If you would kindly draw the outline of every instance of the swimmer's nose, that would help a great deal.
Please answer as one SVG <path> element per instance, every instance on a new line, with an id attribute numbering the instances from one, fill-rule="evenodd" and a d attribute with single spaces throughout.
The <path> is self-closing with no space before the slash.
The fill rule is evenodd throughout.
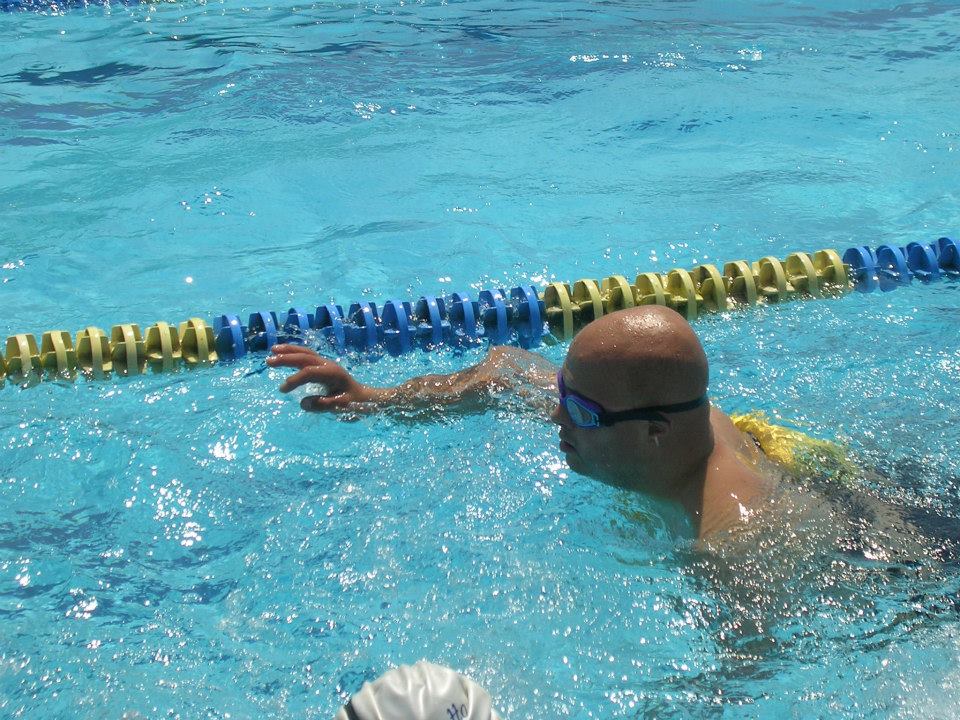
<path id="1" fill-rule="evenodd" d="M 567 411 L 563 403 L 557 402 L 554 408 L 550 414 L 550 420 L 559 426 L 564 427 L 573 427 L 573 424 Z"/>

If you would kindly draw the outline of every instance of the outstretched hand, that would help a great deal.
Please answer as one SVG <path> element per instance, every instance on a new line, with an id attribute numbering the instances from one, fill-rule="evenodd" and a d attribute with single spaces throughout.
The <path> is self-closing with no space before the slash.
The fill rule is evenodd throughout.
<path id="1" fill-rule="evenodd" d="M 313 383 L 323 384 L 327 391 L 325 395 L 310 395 L 302 399 L 300 403 L 302 409 L 308 411 L 361 411 L 370 407 L 379 400 L 382 391 L 359 383 L 338 363 L 324 358 L 311 349 L 300 345 L 279 344 L 272 347 L 272 354 L 266 361 L 268 366 L 277 368 L 282 367 L 295 368 L 296 372 L 286 378 L 279 388 L 281 392 L 288 393 L 306 384 Z"/>

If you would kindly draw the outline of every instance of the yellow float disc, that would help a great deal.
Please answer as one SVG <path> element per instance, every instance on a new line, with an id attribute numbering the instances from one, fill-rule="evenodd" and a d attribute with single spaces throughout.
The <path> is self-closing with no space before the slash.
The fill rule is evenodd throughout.
<path id="1" fill-rule="evenodd" d="M 39 375 L 41 368 L 38 349 L 35 337 L 30 334 L 19 334 L 8 337 L 6 343 L 7 365 L 10 378 L 20 382 L 30 380 L 33 375 Z"/>
<path id="2" fill-rule="evenodd" d="M 717 268 L 712 264 L 698 266 L 692 273 L 697 291 L 701 298 L 704 306 L 709 312 L 725 312 L 728 308 L 726 286 L 723 278 Z"/>
<path id="3" fill-rule="evenodd" d="M 746 261 L 733 261 L 725 264 L 723 272 L 726 280 L 727 294 L 740 302 L 752 305 L 757 302 L 757 289 L 754 274 Z"/>
<path id="4" fill-rule="evenodd" d="M 562 318 L 562 339 L 568 341 L 573 338 L 574 330 L 573 304 L 571 304 L 569 288 L 566 283 L 555 282 L 550 284 L 544 289 L 543 298 L 546 309 L 548 320 L 559 314 Z M 551 328 L 555 325 L 550 322 Z"/>
<path id="5" fill-rule="evenodd" d="M 189 365 L 210 364 L 216 363 L 218 358 L 214 346 L 213 331 L 201 318 L 193 318 L 180 324 L 179 331 L 182 359 Z"/>
<path id="6" fill-rule="evenodd" d="M 797 252 L 788 256 L 785 263 L 785 268 L 788 282 L 797 290 L 804 291 L 816 298 L 822 297 L 819 285 L 819 277 L 807 253 Z"/>
<path id="7" fill-rule="evenodd" d="M 761 259 L 758 264 L 757 283 L 759 292 L 768 299 L 774 301 L 787 299 L 791 289 L 788 285 L 784 269 L 779 259 L 772 256 L 768 256 Z"/>
<path id="8" fill-rule="evenodd" d="M 135 324 L 114 325 L 111 330 L 111 356 L 118 372 L 124 375 L 133 375 L 142 373 L 146 358 L 144 344 L 139 326 Z"/>
<path id="9" fill-rule="evenodd" d="M 637 305 L 656 305 L 665 306 L 668 304 L 666 295 L 661 278 L 655 273 L 642 273 L 637 276 L 635 282 Z"/>
<path id="10" fill-rule="evenodd" d="M 90 326 L 79 332 L 76 341 L 76 347 L 78 359 L 78 366 L 84 371 L 99 379 L 104 378 L 112 369 L 112 362 L 108 340 L 100 328 Z"/>
<path id="11" fill-rule="evenodd" d="M 695 321 L 698 315 L 698 298 L 692 277 L 688 271 L 681 269 L 674 269 L 669 272 L 667 276 L 666 290 L 671 307 L 685 316 L 688 321 Z"/>
<path id="12" fill-rule="evenodd" d="M 175 369 L 182 356 L 180 346 L 179 337 L 170 325 L 164 322 L 159 322 L 147 329 L 145 341 L 145 352 L 147 359 L 154 367 L 154 371 L 169 371 Z"/>
<path id="13" fill-rule="evenodd" d="M 580 279 L 575 282 L 573 289 L 573 303 L 579 307 L 581 311 L 581 320 L 582 324 L 598 319 L 604 314 L 604 308 L 601 295 L 599 289 L 595 280 L 589 279 Z"/>
<path id="14" fill-rule="evenodd" d="M 72 379 L 77 368 L 77 355 L 70 334 L 64 331 L 48 331 L 42 336 L 40 351 L 40 363 L 43 368 L 63 377 Z"/>
<path id="15" fill-rule="evenodd" d="M 601 287 L 604 304 L 604 310 L 607 313 L 622 309 L 630 308 L 634 306 L 634 301 L 633 288 L 624 276 L 616 275 L 603 278 Z"/>
<path id="16" fill-rule="evenodd" d="M 841 290 L 849 290 L 851 285 L 846 268 L 839 255 L 835 250 L 825 249 L 814 253 L 813 264 L 820 278 L 821 285 L 830 285 Z"/>

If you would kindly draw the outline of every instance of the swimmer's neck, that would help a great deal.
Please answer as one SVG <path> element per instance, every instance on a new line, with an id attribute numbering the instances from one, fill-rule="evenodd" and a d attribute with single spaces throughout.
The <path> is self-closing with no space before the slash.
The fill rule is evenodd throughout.
<path id="1" fill-rule="evenodd" d="M 743 435 L 720 410 L 711 408 L 709 429 L 700 436 L 702 441 L 685 450 L 688 462 L 666 487 L 672 488 L 669 499 L 679 502 L 691 520 L 699 540 L 731 528 L 746 519 L 765 493 L 766 484 L 755 468 L 747 464 L 737 449 L 743 441 Z"/>
<path id="2" fill-rule="evenodd" d="M 687 512 L 693 522 L 697 537 L 701 540 L 729 529 L 745 520 L 761 498 L 765 496 L 767 484 L 754 468 L 747 467 L 732 448 L 721 440 L 715 443 L 711 440 L 711 450 L 687 476 L 679 494 L 675 498 Z"/>
<path id="3" fill-rule="evenodd" d="M 692 428 L 685 428 L 686 432 L 667 440 L 671 445 L 666 447 L 664 439 L 658 443 L 666 452 L 651 458 L 629 484 L 625 483 L 618 486 L 636 489 L 671 503 L 678 504 L 688 516 L 699 534 L 705 514 L 709 516 L 709 498 L 706 492 L 711 461 L 716 453 L 716 444 L 712 427 L 708 425 Z"/>
<path id="4" fill-rule="evenodd" d="M 715 445 L 711 436 L 708 446 L 703 453 L 699 453 L 699 458 L 674 485 L 676 492 L 671 499 L 679 503 L 692 521 L 698 537 L 702 536 L 701 531 L 704 526 L 704 520 L 705 510 L 709 510 L 709 502 L 705 495 L 707 484 L 708 469 L 715 450 Z"/>

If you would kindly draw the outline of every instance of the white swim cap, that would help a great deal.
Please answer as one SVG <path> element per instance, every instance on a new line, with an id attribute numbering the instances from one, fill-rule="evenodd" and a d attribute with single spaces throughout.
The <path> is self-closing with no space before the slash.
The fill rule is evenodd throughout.
<path id="1" fill-rule="evenodd" d="M 387 672 L 372 682 L 365 683 L 345 707 L 338 711 L 334 720 L 501 720 L 492 708 L 489 694 L 473 681 L 448 668 L 422 661 L 410 666 L 401 666 Z"/>

